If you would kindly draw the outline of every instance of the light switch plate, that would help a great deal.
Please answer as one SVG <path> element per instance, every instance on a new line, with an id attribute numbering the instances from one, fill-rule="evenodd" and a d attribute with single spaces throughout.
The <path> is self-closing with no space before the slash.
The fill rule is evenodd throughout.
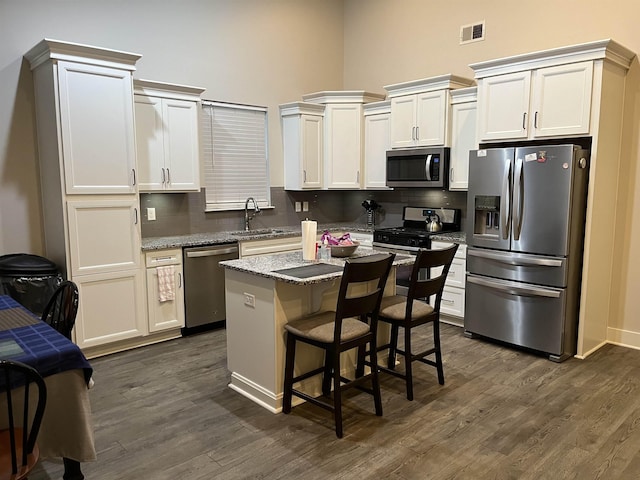
<path id="1" fill-rule="evenodd" d="M 300 212 L 302 211 L 302 207 L 301 202 L 297 201 L 295 203 L 295 212 Z"/>
<path id="2" fill-rule="evenodd" d="M 150 207 L 148 208 L 147 209 L 147 220 L 150 221 L 155 221 L 156 219 L 156 215 L 155 208 Z"/>
<path id="3" fill-rule="evenodd" d="M 305 212 L 309 211 L 309 203 L 308 201 L 304 201 L 303 204 L 303 211 Z"/>

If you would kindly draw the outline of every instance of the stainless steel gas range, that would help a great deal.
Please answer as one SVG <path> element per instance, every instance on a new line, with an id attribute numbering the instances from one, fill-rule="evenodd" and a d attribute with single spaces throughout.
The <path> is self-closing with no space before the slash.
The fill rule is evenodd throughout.
<path id="1" fill-rule="evenodd" d="M 387 228 L 379 228 L 373 231 L 373 246 L 378 249 L 407 254 L 416 254 L 420 248 L 431 248 L 431 237 L 442 232 L 449 232 L 460 231 L 461 225 L 461 209 L 422 207 L 405 206 L 403 210 L 403 222 L 402 226 Z M 396 293 L 406 295 L 412 266 L 398 267 L 396 274 Z M 432 222 L 439 222 L 440 226 L 438 231 L 429 231 L 434 228 Z M 423 272 L 426 279 L 429 272 Z"/>

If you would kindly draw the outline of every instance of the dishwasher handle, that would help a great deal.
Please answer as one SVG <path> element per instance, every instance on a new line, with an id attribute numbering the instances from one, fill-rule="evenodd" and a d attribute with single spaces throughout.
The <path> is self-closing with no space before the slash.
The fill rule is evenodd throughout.
<path id="1" fill-rule="evenodd" d="M 234 253 L 238 253 L 238 246 L 231 246 L 233 247 L 220 248 L 216 248 L 205 250 L 199 250 L 191 251 L 187 250 L 186 253 L 187 258 L 193 258 L 214 256 L 218 256 L 230 254 Z"/>

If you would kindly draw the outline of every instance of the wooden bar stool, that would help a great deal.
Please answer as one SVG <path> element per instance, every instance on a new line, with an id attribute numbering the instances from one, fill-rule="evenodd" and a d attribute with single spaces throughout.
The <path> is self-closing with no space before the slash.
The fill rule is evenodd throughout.
<path id="1" fill-rule="evenodd" d="M 379 366 L 380 371 L 405 379 L 407 399 L 413 401 L 412 362 L 417 361 L 436 367 L 440 386 L 444 384 L 444 376 L 441 351 L 439 328 L 440 305 L 444 286 L 449 269 L 458 247 L 455 243 L 452 247 L 440 250 L 429 250 L 423 249 L 419 251 L 410 278 L 410 283 L 407 296 L 397 295 L 383 298 L 379 314 L 379 320 L 391 324 L 391 334 L 389 343 L 378 347 L 379 351 L 389 349 L 387 366 Z M 417 353 L 412 351 L 411 333 L 414 328 L 431 322 L 433 326 L 433 347 Z M 402 354 L 404 358 L 405 368 L 404 374 L 396 370 L 396 353 Z M 399 350 L 398 345 L 398 336 L 400 327 L 404 328 L 404 350 Z M 420 280 L 419 272 L 423 269 L 428 269 L 429 274 L 427 280 Z M 424 299 L 431 298 L 432 303 L 428 304 Z M 425 358 L 433 354 L 435 359 Z"/>
<path id="2" fill-rule="evenodd" d="M 343 437 L 342 416 L 342 393 L 346 390 L 355 387 L 373 395 L 376 415 L 382 416 L 382 408 L 378 372 L 374 361 L 370 373 L 350 379 L 340 376 L 340 353 L 357 347 L 361 356 L 366 350 L 373 360 L 376 355 L 377 319 L 384 289 L 394 259 L 396 254 L 382 254 L 346 260 L 339 291 L 336 310 L 318 313 L 285 324 L 287 339 L 283 399 L 283 413 L 290 414 L 293 395 L 333 412 L 337 437 Z M 294 377 L 295 349 L 298 341 L 323 349 L 325 353 L 325 365 Z M 294 383 L 323 373 L 323 396 L 317 398 L 293 388 Z M 361 285 L 375 282 L 375 287 L 364 289 Z M 333 379 L 333 395 L 331 399 L 331 383 Z M 371 388 L 367 388 L 363 384 L 371 382 Z"/>

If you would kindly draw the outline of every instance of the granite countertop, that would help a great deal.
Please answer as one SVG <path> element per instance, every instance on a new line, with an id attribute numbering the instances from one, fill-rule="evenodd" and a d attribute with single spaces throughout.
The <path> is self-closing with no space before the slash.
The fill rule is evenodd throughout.
<path id="1" fill-rule="evenodd" d="M 445 232 L 437 234 L 431 236 L 431 239 L 437 241 L 444 241 L 462 244 L 466 244 L 466 234 L 462 230 L 457 232 Z"/>
<path id="2" fill-rule="evenodd" d="M 314 265 L 328 264 L 343 267 L 346 259 L 342 258 L 333 258 L 321 261 L 303 261 L 301 251 L 247 257 L 242 259 L 221 261 L 220 265 L 226 268 L 294 284 L 303 285 L 315 284 L 333 280 L 342 276 L 342 270 L 306 278 L 300 278 L 276 272 L 279 270 L 298 267 L 308 265 Z M 368 247 L 360 246 L 350 258 L 356 258 L 386 252 Z M 411 255 L 405 255 L 397 254 L 393 265 L 410 265 L 414 263 L 415 257 Z"/>
<path id="3" fill-rule="evenodd" d="M 168 236 L 143 238 L 141 244 L 142 251 L 147 251 L 167 249 L 233 243 L 240 241 L 266 239 L 301 235 L 301 229 L 299 225 L 293 226 L 277 227 L 254 229 L 248 232 L 242 231 L 236 231 L 209 233 L 202 233 Z M 373 233 L 372 229 L 362 225 L 344 224 L 322 224 L 318 226 L 318 233 L 322 233 L 325 230 L 336 231 L 368 233 Z"/>

